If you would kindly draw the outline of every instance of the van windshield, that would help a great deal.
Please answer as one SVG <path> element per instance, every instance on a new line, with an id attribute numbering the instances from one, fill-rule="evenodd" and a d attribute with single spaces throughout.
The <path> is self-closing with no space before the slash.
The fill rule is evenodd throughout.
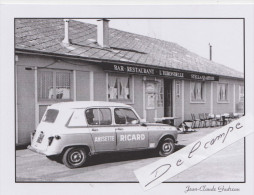
<path id="1" fill-rule="evenodd" d="M 56 119 L 59 112 L 59 111 L 54 109 L 51 109 L 47 110 L 47 111 L 43 119 L 44 122 L 54 123 Z"/>

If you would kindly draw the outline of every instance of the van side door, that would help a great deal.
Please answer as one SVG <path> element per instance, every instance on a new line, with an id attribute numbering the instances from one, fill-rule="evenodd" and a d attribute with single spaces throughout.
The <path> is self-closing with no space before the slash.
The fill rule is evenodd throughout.
<path id="1" fill-rule="evenodd" d="M 112 117 L 111 110 L 108 108 L 90 108 L 86 109 L 85 114 L 87 122 L 93 141 L 95 149 L 95 152 L 112 151 L 116 150 L 116 136 L 115 129 L 112 125 Z"/>
<path id="2" fill-rule="evenodd" d="M 131 149 L 132 150 L 144 148 L 148 148 L 148 142 L 149 140 L 147 127 L 141 125 L 139 119 L 133 111 L 132 109 L 128 108 L 115 108 L 114 111 L 115 126 L 117 143 L 117 150 L 127 150 Z"/>

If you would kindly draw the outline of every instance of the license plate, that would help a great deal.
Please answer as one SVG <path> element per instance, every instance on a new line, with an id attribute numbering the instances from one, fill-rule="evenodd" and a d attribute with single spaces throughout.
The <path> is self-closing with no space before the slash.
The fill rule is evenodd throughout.
<path id="1" fill-rule="evenodd" d="M 39 143 L 41 143 L 44 137 L 44 135 L 45 134 L 41 133 L 38 138 L 37 141 Z"/>

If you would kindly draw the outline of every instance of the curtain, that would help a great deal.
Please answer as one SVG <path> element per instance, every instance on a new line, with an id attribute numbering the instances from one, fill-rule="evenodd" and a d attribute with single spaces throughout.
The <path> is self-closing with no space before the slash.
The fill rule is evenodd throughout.
<path id="1" fill-rule="evenodd" d="M 194 101 L 203 101 L 204 99 L 203 95 L 204 91 L 204 83 L 200 82 L 191 82 L 190 91 L 191 89 L 191 100 Z"/>
<path id="2" fill-rule="evenodd" d="M 39 98 L 42 99 L 52 99 L 54 98 L 53 83 L 53 72 L 43 71 L 41 71 L 39 75 Z"/>
<path id="3" fill-rule="evenodd" d="M 70 99 L 70 73 L 63 73 L 57 72 L 56 75 L 56 99 Z"/>
<path id="4" fill-rule="evenodd" d="M 201 86 L 202 87 L 200 82 L 196 82 L 195 84 L 196 98 L 194 99 L 198 100 L 202 100 L 201 90 Z"/>
<path id="5" fill-rule="evenodd" d="M 116 99 L 117 95 L 117 78 L 114 76 L 110 76 L 109 78 L 108 85 L 109 85 L 108 87 L 109 99 Z"/>
<path id="6" fill-rule="evenodd" d="M 130 77 L 126 76 L 114 76 L 110 75 L 108 80 L 108 95 L 109 99 L 126 99 L 126 100 L 130 99 Z"/>
<path id="7" fill-rule="evenodd" d="M 121 93 L 121 97 L 124 99 L 128 99 L 129 91 L 128 87 L 127 89 L 128 83 L 128 81 L 129 77 L 121 77 L 120 88 Z"/>
<path id="8" fill-rule="evenodd" d="M 191 100 L 194 101 L 195 101 L 195 96 L 196 98 L 195 91 L 195 83 L 193 82 L 191 82 L 190 89 L 191 87 L 190 91 L 191 89 Z"/>
<path id="9" fill-rule="evenodd" d="M 226 84 L 220 84 L 219 87 L 219 100 L 222 101 L 226 101 L 227 99 L 227 89 Z"/>

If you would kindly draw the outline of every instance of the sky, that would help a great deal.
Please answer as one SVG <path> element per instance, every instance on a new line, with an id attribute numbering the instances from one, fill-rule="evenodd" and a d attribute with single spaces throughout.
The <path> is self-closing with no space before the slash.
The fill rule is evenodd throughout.
<path id="1" fill-rule="evenodd" d="M 239 19 L 110 19 L 109 26 L 117 29 L 151 37 L 176 43 L 193 52 L 205 58 L 209 59 L 209 42 L 212 46 L 212 61 L 225 65 L 241 72 L 243 72 L 243 20 Z M 84 19 L 80 21 L 96 24 L 96 19 Z"/>

